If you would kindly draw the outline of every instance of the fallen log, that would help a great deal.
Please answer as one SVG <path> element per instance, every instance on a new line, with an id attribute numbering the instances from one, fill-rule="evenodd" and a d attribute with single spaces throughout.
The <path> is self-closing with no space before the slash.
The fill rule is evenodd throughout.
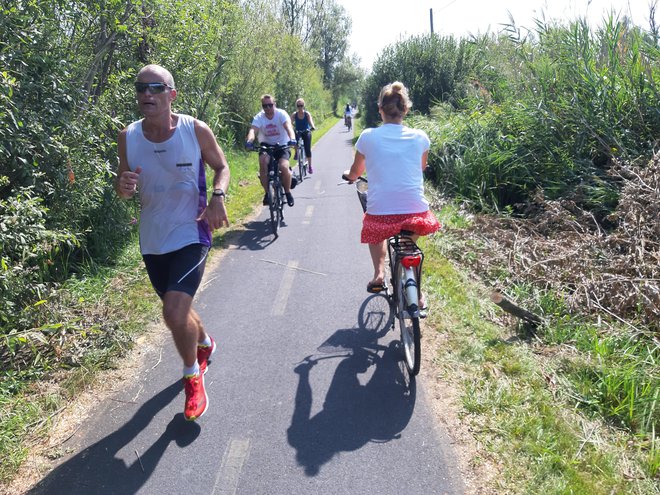
<path id="1" fill-rule="evenodd" d="M 491 293 L 491 301 L 507 312 L 529 323 L 536 325 L 540 325 L 543 321 L 542 318 L 518 306 L 504 297 L 501 293 L 496 291 Z"/>

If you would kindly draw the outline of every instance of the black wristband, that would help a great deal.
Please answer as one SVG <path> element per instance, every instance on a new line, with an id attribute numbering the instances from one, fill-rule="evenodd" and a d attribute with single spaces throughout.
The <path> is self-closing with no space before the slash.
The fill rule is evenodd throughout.
<path id="1" fill-rule="evenodd" d="M 212 196 L 219 197 L 223 197 L 225 196 L 225 192 L 221 189 L 215 189 L 212 194 Z"/>

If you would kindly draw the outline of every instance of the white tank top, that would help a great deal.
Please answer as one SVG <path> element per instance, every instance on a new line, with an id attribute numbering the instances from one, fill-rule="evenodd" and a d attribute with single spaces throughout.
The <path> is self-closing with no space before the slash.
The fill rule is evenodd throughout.
<path id="1" fill-rule="evenodd" d="M 162 254 L 172 252 L 191 244 L 200 243 L 207 246 L 211 246 L 211 232 L 207 222 L 196 220 L 207 204 L 205 169 L 194 127 L 195 118 L 189 116 L 178 114 L 177 126 L 172 136 L 163 143 L 155 143 L 146 139 L 142 130 L 142 119 L 127 126 L 126 142 L 128 165 L 133 172 L 139 165 L 142 169 L 139 178 L 138 189 L 141 207 L 140 222 L 140 248 L 142 254 Z"/>

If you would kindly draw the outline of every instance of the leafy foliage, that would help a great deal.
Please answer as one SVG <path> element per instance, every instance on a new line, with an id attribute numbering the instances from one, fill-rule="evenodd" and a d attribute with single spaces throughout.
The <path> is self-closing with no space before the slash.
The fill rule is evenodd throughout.
<path id="1" fill-rule="evenodd" d="M 311 28 L 310 39 L 310 47 L 317 59 L 317 63 L 322 69 L 325 83 L 329 86 L 333 79 L 334 72 L 338 64 L 345 58 L 352 22 L 345 9 L 334 0 L 324 0 L 318 2 L 320 8 L 317 8 Z"/>
<path id="2" fill-rule="evenodd" d="M 365 77 L 364 70 L 360 67 L 359 58 L 355 57 L 343 59 L 334 72 L 332 90 L 333 104 L 333 108 L 337 108 L 342 98 L 347 98 L 349 102 L 357 103 L 359 99 L 362 87 Z"/>
<path id="3" fill-rule="evenodd" d="M 63 269 L 63 264 L 55 264 L 53 260 L 57 259 L 64 252 L 69 255 L 72 249 L 78 245 L 77 237 L 72 233 L 65 230 L 53 230 L 46 227 L 47 208 L 43 207 L 43 200 L 35 195 L 32 187 L 21 189 L 16 195 L 0 202 L 0 250 L 2 254 L 0 260 L 0 325 L 21 324 L 25 304 L 19 301 L 33 301 L 35 296 L 40 299 L 47 297 L 49 290 L 47 282 L 60 279 L 67 275 Z"/>
<path id="4" fill-rule="evenodd" d="M 367 127 L 375 125 L 379 119 L 376 103 L 381 89 L 385 85 L 396 80 L 401 81 L 408 87 L 414 110 L 427 115 L 433 105 L 444 102 L 448 102 L 458 107 L 461 99 L 465 96 L 470 78 L 474 75 L 481 62 L 480 53 L 472 42 L 462 39 L 458 40 L 452 37 L 442 37 L 431 34 L 422 36 L 417 36 L 387 47 L 375 61 L 372 72 L 366 80 L 363 92 L 364 116 Z"/>
<path id="5" fill-rule="evenodd" d="M 117 131 L 137 117 L 132 83 L 138 69 L 148 63 L 160 63 L 173 73 L 179 91 L 175 109 L 203 119 L 213 128 L 226 148 L 241 140 L 264 92 L 273 92 L 282 104 L 292 108 L 295 97 L 305 96 L 319 124 L 330 111 L 330 95 L 322 85 L 322 73 L 313 56 L 298 38 L 279 35 L 284 28 L 276 15 L 262 15 L 273 10 L 272 2 L 227 0 L 194 2 L 150 0 L 79 0 L 58 2 L 18 2 L 0 7 L 0 87 L 0 245 L 3 251 L 0 278 L 0 335 L 19 334 L 36 337 L 38 333 L 20 333 L 55 323 L 56 313 L 40 311 L 32 305 L 49 298 L 63 281 L 73 275 L 111 265 L 128 241 L 137 212 L 135 203 L 118 200 L 113 190 Z"/>

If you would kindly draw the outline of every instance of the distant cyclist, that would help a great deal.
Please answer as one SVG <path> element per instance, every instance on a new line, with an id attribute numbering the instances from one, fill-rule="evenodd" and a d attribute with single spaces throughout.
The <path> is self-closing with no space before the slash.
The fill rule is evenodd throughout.
<path id="1" fill-rule="evenodd" d="M 343 174 L 347 180 L 354 181 L 367 170 L 369 189 L 367 200 L 367 210 L 364 216 L 360 242 L 368 244 L 374 269 L 374 276 L 367 286 L 367 292 L 376 293 L 384 290 L 384 267 L 386 252 L 386 240 L 403 229 L 413 232 L 413 240 L 438 230 L 441 226 L 429 208 L 429 204 L 424 195 L 423 171 L 426 167 L 430 141 L 425 132 L 404 126 L 403 119 L 412 106 L 406 87 L 400 82 L 394 82 L 382 88 L 378 101 L 378 107 L 383 123 L 381 127 L 365 129 L 357 140 L 355 158 L 350 170 Z M 426 309 L 426 302 L 420 293 L 420 308 Z"/>
<path id="2" fill-rule="evenodd" d="M 275 98 L 268 94 L 261 96 L 262 111 L 255 115 L 246 138 L 246 146 L 249 148 L 253 147 L 253 142 L 256 136 L 261 144 L 272 145 L 278 144 L 282 145 L 287 144 L 295 145 L 295 136 L 289 115 L 283 110 L 276 107 Z M 288 206 L 294 206 L 294 199 L 290 190 L 295 187 L 296 181 L 289 169 L 290 149 L 276 151 L 274 157 L 278 162 Z M 263 200 L 264 205 L 268 205 L 268 170 L 269 156 L 265 153 L 260 153 L 259 157 L 260 171 L 260 180 L 265 193 Z"/>
<path id="3" fill-rule="evenodd" d="M 352 126 L 352 114 L 353 114 L 351 106 L 349 103 L 347 103 L 344 112 L 345 126 L 350 130 Z"/>
<path id="4" fill-rule="evenodd" d="M 308 170 L 311 175 L 313 173 L 312 164 L 311 135 L 311 131 L 315 129 L 315 127 L 311 113 L 306 110 L 304 100 L 301 98 L 296 101 L 297 110 L 290 115 L 294 126 L 296 137 L 301 136 L 302 138 L 308 165 Z"/>

